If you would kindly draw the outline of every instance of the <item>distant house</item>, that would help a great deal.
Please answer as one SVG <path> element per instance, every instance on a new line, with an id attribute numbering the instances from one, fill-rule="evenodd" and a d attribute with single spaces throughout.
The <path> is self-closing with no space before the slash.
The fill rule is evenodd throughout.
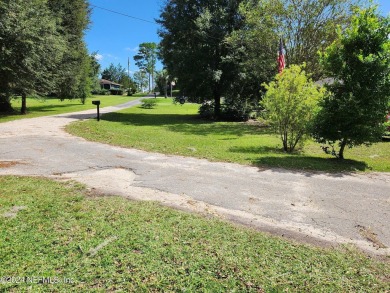
<path id="1" fill-rule="evenodd" d="M 123 92 L 122 88 L 121 90 L 121 85 L 105 79 L 101 79 L 100 81 L 101 89 L 109 90 L 112 95 L 116 95 L 124 93 Z"/>
<path id="2" fill-rule="evenodd" d="M 334 84 L 335 80 L 334 78 L 326 78 L 319 80 L 314 83 L 318 85 L 320 86 L 329 85 L 330 85 Z"/>

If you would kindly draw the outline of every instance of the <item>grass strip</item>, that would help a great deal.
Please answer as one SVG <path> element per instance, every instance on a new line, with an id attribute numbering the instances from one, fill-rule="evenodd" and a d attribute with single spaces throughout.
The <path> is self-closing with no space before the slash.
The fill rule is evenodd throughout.
<path id="1" fill-rule="evenodd" d="M 121 104 L 144 96 L 146 94 L 137 94 L 132 96 L 117 96 L 112 95 L 102 96 L 93 96 L 87 100 L 83 105 L 79 99 L 70 100 L 66 99 L 62 101 L 57 98 L 27 98 L 27 109 L 28 113 L 25 115 L 20 115 L 19 110 L 21 106 L 21 98 L 13 99 L 12 105 L 16 112 L 12 114 L 6 114 L 0 113 L 0 123 L 19 119 L 39 117 L 43 116 L 60 114 L 80 111 L 97 108 L 90 102 L 93 100 L 101 100 L 101 107 L 111 106 Z"/>
<path id="2" fill-rule="evenodd" d="M 115 113 L 104 115 L 99 123 L 93 120 L 71 124 L 66 129 L 71 133 L 93 141 L 97 141 L 130 148 L 135 148 L 154 152 L 203 158 L 213 161 L 221 161 L 252 165 L 263 167 L 274 167 L 299 170 L 334 172 L 355 172 L 367 171 L 390 172 L 390 142 L 381 142 L 368 147 L 362 146 L 347 150 L 343 161 L 333 158 L 323 152 L 320 145 L 311 140 L 307 140 L 304 147 L 298 152 L 291 154 L 283 152 L 280 139 L 266 127 L 260 123 L 213 122 L 200 119 L 197 113 L 199 105 L 186 103 L 185 105 L 174 105 L 171 99 L 158 98 L 156 106 L 152 109 L 145 109 L 140 106 L 131 108 Z"/>

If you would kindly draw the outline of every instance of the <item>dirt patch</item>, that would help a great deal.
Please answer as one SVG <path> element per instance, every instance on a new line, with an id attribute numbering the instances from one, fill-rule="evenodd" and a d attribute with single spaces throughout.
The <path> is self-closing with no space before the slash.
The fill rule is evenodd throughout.
<path id="1" fill-rule="evenodd" d="M 376 233 L 369 227 L 368 228 L 363 226 L 358 225 L 358 226 L 355 227 L 359 230 L 360 235 L 369 241 L 373 243 L 374 246 L 378 248 L 385 249 L 387 248 L 378 238 Z"/>
<path id="2" fill-rule="evenodd" d="M 11 210 L 3 214 L 4 217 L 9 218 L 15 218 L 17 216 L 18 212 L 24 210 L 28 208 L 25 206 L 14 206 L 10 209 Z"/>
<path id="3" fill-rule="evenodd" d="M 265 121 L 253 119 L 249 119 L 248 121 L 242 122 L 243 124 L 252 126 L 256 126 L 260 128 L 269 128 L 269 123 L 268 125 Z"/>
<path id="4" fill-rule="evenodd" d="M 18 164 L 22 164 L 20 162 L 14 161 L 0 161 L 0 168 L 7 168 L 12 167 Z"/>

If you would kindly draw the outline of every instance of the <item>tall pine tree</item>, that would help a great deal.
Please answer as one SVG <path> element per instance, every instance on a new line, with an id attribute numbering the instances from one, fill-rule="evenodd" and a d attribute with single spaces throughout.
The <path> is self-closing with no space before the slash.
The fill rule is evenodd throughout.
<path id="1" fill-rule="evenodd" d="M 22 113 L 26 113 L 26 96 L 35 94 L 42 95 L 49 93 L 55 86 L 56 72 L 62 59 L 65 48 L 65 42 L 57 28 L 55 18 L 47 6 L 47 0 L 5 0 L 0 2 L 0 111 L 8 111 L 12 110 L 10 102 L 11 95 L 22 95 Z"/>
<path id="2" fill-rule="evenodd" d="M 154 88 L 154 79 L 155 67 L 157 59 L 157 44 L 152 42 L 148 42 L 150 43 L 142 43 L 139 45 L 139 49 L 138 53 L 134 56 L 135 64 L 141 69 L 139 70 L 143 70 L 148 73 L 149 79 L 149 92 L 150 92 L 155 89 Z"/>
<path id="3" fill-rule="evenodd" d="M 90 69 L 91 64 L 84 39 L 84 33 L 88 26 L 90 21 L 90 8 L 87 0 L 48 0 L 48 5 L 50 9 L 58 18 L 58 31 L 64 36 L 67 49 L 62 58 L 62 65 L 57 78 L 57 87 L 55 93 L 60 99 L 71 98 L 79 98 L 84 102 L 90 91 L 91 86 Z"/>

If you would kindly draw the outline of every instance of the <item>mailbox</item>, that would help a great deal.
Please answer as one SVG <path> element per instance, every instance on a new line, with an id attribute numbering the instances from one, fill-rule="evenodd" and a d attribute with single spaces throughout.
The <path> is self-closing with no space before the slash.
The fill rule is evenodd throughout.
<path id="1" fill-rule="evenodd" d="M 94 100 L 93 99 L 92 104 L 97 106 L 97 121 L 100 121 L 100 112 L 99 110 L 100 100 Z"/>

